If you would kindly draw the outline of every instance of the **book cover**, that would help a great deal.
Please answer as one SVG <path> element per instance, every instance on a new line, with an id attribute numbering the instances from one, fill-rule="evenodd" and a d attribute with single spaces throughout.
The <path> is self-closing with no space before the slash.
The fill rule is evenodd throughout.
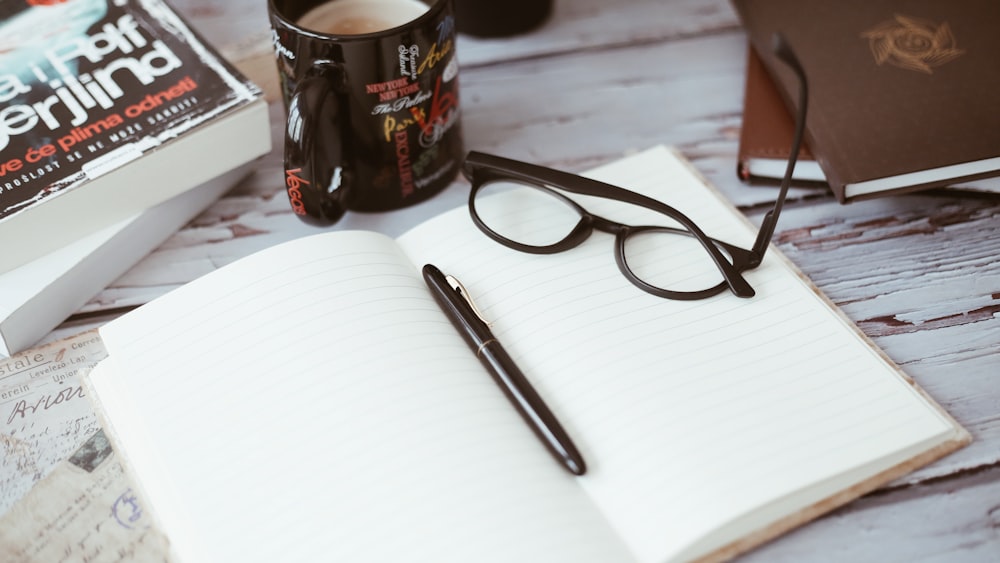
<path id="1" fill-rule="evenodd" d="M 751 40 L 790 108 L 799 89 L 793 74 L 770 54 L 773 33 L 783 32 L 805 69 L 810 91 L 806 138 L 835 195 L 843 202 L 895 192 L 942 186 L 1000 174 L 1000 102 L 992 92 L 1000 85 L 1000 69 L 994 56 L 1000 51 L 1000 36 L 994 32 L 1000 21 L 1000 4 L 986 0 L 946 3 L 917 0 L 829 2 L 768 0 L 733 0 Z"/>
<path id="2" fill-rule="evenodd" d="M 0 239 L 6 243 L 0 257 L 0 271 L 5 271 L 166 200 L 266 152 L 270 146 L 266 107 L 259 89 L 227 64 L 161 0 L 12 0 L 4 3 L 0 32 L 0 208 Z"/>

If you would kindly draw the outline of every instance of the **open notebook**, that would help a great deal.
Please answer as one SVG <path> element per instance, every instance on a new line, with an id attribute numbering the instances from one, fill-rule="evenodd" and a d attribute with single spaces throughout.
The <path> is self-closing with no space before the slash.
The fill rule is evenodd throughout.
<path id="1" fill-rule="evenodd" d="M 611 236 L 597 233 L 579 248 L 550 257 L 521 254 L 490 241 L 474 228 L 464 207 L 433 218 L 395 241 L 373 232 L 331 232 L 292 241 L 233 263 L 101 328 L 110 356 L 88 378 L 93 397 L 180 561 L 441 561 L 650 562 L 729 557 L 968 443 L 969 436 L 816 291 L 775 249 L 748 278 L 758 295 L 744 300 L 727 293 L 705 301 L 681 302 L 652 297 L 629 284 L 615 267 Z M 571 435 L 588 463 L 588 474 L 576 479 L 550 457 L 437 307 L 421 278 L 420 267 L 429 261 L 464 281 L 501 340 Z M 590 175 L 660 198 L 688 213 L 711 235 L 750 247 L 755 230 L 671 151 L 660 146 L 596 170 Z M 627 222 L 634 210 L 611 206 L 601 211 Z"/>

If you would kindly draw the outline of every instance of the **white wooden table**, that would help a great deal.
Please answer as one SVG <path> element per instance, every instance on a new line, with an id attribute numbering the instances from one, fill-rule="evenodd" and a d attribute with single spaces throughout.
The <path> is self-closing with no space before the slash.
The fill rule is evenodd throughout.
<path id="1" fill-rule="evenodd" d="M 1000 197 L 975 197 L 953 192 L 895 197 L 842 206 L 823 190 L 796 190 L 778 225 L 777 243 L 846 313 L 976 437 L 971 446 L 746 555 L 745 561 L 1000 561 L 1000 260 Z M 558 0 L 553 18 L 544 28 L 523 37 L 487 41 L 460 36 L 463 126 L 467 147 L 576 171 L 583 170 L 655 144 L 673 144 L 755 222 L 773 201 L 774 189 L 743 185 L 735 175 L 747 38 L 727 0 Z M 52 340 L 95 325 L 244 255 L 291 238 L 316 232 L 293 217 L 282 189 L 280 156 L 282 107 L 272 102 L 274 151 L 258 164 L 255 174 L 96 297 L 81 312 L 49 336 Z M 172 0 L 210 40 L 235 57 L 268 48 L 265 0 Z M 457 180 L 449 189 L 426 204 L 388 214 L 350 215 L 334 229 L 365 228 L 397 235 L 426 217 L 464 202 L 468 184 Z"/>

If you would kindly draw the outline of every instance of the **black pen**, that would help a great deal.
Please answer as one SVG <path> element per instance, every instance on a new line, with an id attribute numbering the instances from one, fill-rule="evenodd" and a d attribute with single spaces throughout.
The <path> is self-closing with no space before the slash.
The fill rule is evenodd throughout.
<path id="1" fill-rule="evenodd" d="M 558 421 L 492 333 L 487 322 L 482 316 L 461 284 L 454 277 L 445 275 L 435 266 L 428 264 L 423 267 L 423 276 L 438 304 L 525 420 L 553 455 L 574 475 L 583 475 L 586 470 L 584 460 Z"/>

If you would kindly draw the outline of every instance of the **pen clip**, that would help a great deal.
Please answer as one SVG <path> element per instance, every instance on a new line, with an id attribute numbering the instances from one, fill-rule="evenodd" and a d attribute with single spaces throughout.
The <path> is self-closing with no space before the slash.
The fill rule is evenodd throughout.
<path id="1" fill-rule="evenodd" d="M 486 319 L 473 300 L 469 293 L 458 279 L 451 275 L 445 275 L 445 279 L 451 287 L 462 299 L 468 303 L 473 312 L 487 327 L 491 327 L 491 322 Z"/>

